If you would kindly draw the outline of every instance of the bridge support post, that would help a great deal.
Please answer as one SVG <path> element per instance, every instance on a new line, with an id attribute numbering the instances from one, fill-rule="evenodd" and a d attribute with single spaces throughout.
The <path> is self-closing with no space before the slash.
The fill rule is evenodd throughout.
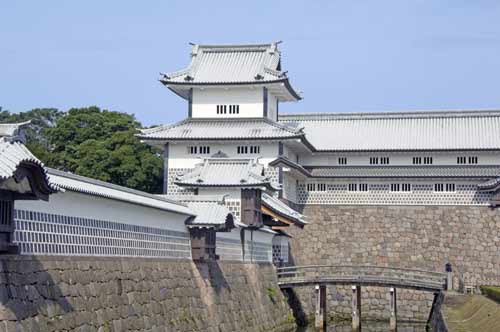
<path id="1" fill-rule="evenodd" d="M 361 327 L 361 286 L 359 285 L 355 285 L 357 286 L 352 286 L 352 327 L 353 331 L 360 331 Z"/>
<path id="2" fill-rule="evenodd" d="M 397 302 L 396 298 L 397 298 L 396 288 L 390 288 L 390 331 L 397 331 Z"/>
<path id="3" fill-rule="evenodd" d="M 315 322 L 315 328 L 321 330 L 323 330 L 326 324 L 326 285 L 315 285 L 316 299 Z"/>

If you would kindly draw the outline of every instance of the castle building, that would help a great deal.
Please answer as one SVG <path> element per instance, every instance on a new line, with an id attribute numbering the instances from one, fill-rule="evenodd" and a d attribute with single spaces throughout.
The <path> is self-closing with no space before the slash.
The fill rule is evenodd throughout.
<path id="1" fill-rule="evenodd" d="M 243 224 L 256 225 L 267 218 L 261 225 L 290 234 L 294 262 L 298 264 L 383 264 L 441 270 L 449 262 L 463 274 L 499 282 L 500 218 L 494 208 L 500 201 L 500 110 L 349 113 L 338 112 L 291 114 L 284 113 L 282 103 L 300 101 L 301 95 L 293 86 L 283 66 L 278 43 L 255 45 L 193 45 L 188 68 L 161 76 L 160 81 L 175 94 L 186 100 L 187 116 L 184 120 L 143 130 L 138 136 L 146 143 L 160 148 L 164 154 L 164 193 L 168 195 L 226 195 L 224 203 Z M 262 204 L 265 199 L 269 205 L 283 204 L 288 210 L 282 222 Z"/>
<path id="2" fill-rule="evenodd" d="M 239 217 L 241 206 L 240 188 L 251 185 L 256 178 L 244 179 L 240 182 L 226 187 L 223 182 L 238 174 L 244 167 L 261 167 L 282 199 L 294 204 L 405 205 L 495 205 L 500 171 L 500 111 L 447 111 L 372 113 L 318 113 L 288 114 L 280 112 L 280 103 L 300 101 L 301 97 L 291 84 L 286 71 L 282 69 L 281 56 L 277 43 L 258 45 L 194 45 L 191 52 L 191 62 L 187 68 L 170 74 L 163 74 L 160 81 L 173 92 L 187 101 L 188 109 L 187 118 L 177 123 L 146 129 L 139 136 L 142 140 L 163 150 L 165 158 L 165 174 L 164 193 L 176 195 L 191 194 L 229 194 L 227 203 Z"/>

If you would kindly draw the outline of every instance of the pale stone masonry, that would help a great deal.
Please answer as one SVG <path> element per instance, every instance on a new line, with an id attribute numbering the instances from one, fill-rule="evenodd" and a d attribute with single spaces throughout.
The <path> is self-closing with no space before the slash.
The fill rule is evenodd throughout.
<path id="1" fill-rule="evenodd" d="M 454 270 L 454 285 L 461 287 L 464 283 L 483 284 L 500 284 L 500 211 L 486 207 L 463 206 L 336 206 L 309 205 L 304 207 L 303 213 L 309 216 L 312 221 L 307 227 L 298 232 L 292 232 L 290 260 L 299 265 L 321 264 L 332 265 L 371 265 L 409 267 L 444 272 L 445 264 L 450 262 Z M 398 316 L 402 319 L 415 319 L 426 320 L 432 303 L 432 294 L 406 290 L 398 290 Z M 388 318 L 389 298 L 387 289 L 370 287 L 363 291 L 363 310 L 370 318 Z M 348 315 L 350 308 L 350 289 L 342 287 L 336 288 L 329 287 L 328 307 L 331 313 Z M 308 310 L 312 310 L 311 289 L 302 289 L 298 291 Z"/>
<path id="2" fill-rule="evenodd" d="M 101 332 L 116 331 L 132 331 L 151 332 L 164 331 L 249 332 L 268 331 L 283 332 L 292 330 L 294 326 L 291 311 L 277 286 L 276 277 L 270 264 L 244 264 L 240 263 L 196 264 L 188 260 L 76 257 L 67 258 L 53 257 L 3 256 L 2 263 L 0 294 L 0 331 L 97 331 Z"/>

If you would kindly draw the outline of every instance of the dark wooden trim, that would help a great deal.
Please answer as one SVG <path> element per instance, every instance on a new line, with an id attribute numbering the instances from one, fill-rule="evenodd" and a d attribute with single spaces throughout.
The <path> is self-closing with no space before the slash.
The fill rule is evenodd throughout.
<path id="1" fill-rule="evenodd" d="M 265 87 L 263 87 L 263 117 L 267 117 L 268 115 L 268 89 Z"/>
<path id="2" fill-rule="evenodd" d="M 193 88 L 191 88 L 189 89 L 188 100 L 188 117 L 191 118 L 192 118 L 192 113 L 193 95 Z"/>
<path id="3" fill-rule="evenodd" d="M 277 123 L 278 122 L 279 112 L 279 101 L 277 97 L 276 99 L 276 118 L 274 119 Z"/>
<path id="4" fill-rule="evenodd" d="M 261 190 L 257 189 L 241 189 L 241 221 L 248 226 L 254 228 L 259 228 L 263 226 L 261 207 Z"/>
<path id="5" fill-rule="evenodd" d="M 280 186 L 280 190 L 278 192 L 278 196 L 279 198 L 283 198 L 283 188 L 284 178 L 283 169 L 280 165 L 278 168 L 278 182 Z M 283 142 L 280 141 L 278 144 L 278 153 L 279 157 L 283 158 L 284 151 L 284 147 Z"/>

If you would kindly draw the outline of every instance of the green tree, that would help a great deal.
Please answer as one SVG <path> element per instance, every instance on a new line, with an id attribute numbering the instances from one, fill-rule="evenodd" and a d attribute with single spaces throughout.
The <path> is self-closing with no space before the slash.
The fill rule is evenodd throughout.
<path id="1" fill-rule="evenodd" d="M 161 192 L 162 176 L 162 159 L 158 150 L 140 142 L 135 136 L 140 125 L 133 116 L 125 113 L 113 112 L 102 110 L 97 107 L 73 108 L 57 121 L 57 126 L 47 129 L 46 133 L 52 152 L 48 164 L 56 168 L 82 175 L 140 190 L 155 193 Z"/>
<path id="2" fill-rule="evenodd" d="M 25 131 L 26 139 L 26 144 L 29 150 L 42 161 L 47 164 L 49 159 L 49 155 L 50 147 L 45 132 L 46 128 L 51 128 L 55 126 L 59 118 L 61 118 L 64 113 L 54 108 L 37 108 L 26 112 L 14 113 L 4 110 L 0 106 L 0 123 L 13 123 L 31 121 L 31 123 Z"/>
<path id="3" fill-rule="evenodd" d="M 133 116 L 125 113 L 106 111 L 94 106 L 86 108 L 73 108 L 66 112 L 61 112 L 55 109 L 36 109 L 31 111 L 14 114 L 0 108 L 0 122 L 17 122 L 33 120 L 27 131 L 27 147 L 48 166 L 124 186 L 153 193 L 160 193 L 162 182 L 162 159 L 158 150 L 140 142 L 135 136 L 141 125 Z"/>

